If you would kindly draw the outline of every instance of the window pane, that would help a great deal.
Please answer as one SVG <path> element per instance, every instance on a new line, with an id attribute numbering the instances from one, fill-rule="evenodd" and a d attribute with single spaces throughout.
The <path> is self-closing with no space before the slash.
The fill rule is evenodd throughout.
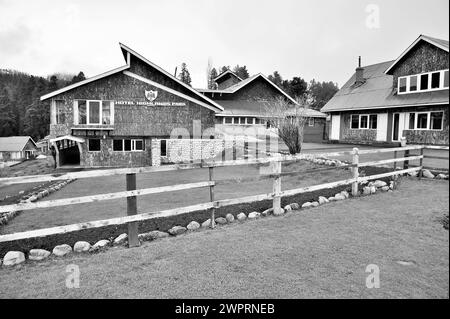
<path id="1" fill-rule="evenodd" d="M 87 116 L 86 101 L 84 100 L 79 100 L 78 103 L 78 113 L 79 118 L 78 123 L 81 124 L 87 124 Z"/>
<path id="2" fill-rule="evenodd" d="M 361 117 L 361 121 L 360 128 L 367 128 L 368 126 L 368 116 L 364 115 L 362 116 Z"/>
<path id="3" fill-rule="evenodd" d="M 423 90 L 427 90 L 428 88 L 428 74 L 425 74 L 421 75 L 421 80 L 420 89 Z"/>
<path id="4" fill-rule="evenodd" d="M 96 101 L 92 101 L 90 102 L 89 103 L 89 123 L 87 124 L 100 124 L 100 102 Z"/>
<path id="5" fill-rule="evenodd" d="M 100 151 L 100 139 L 88 139 L 89 143 L 88 148 L 89 146 L 89 151 Z"/>
<path id="6" fill-rule="evenodd" d="M 234 124 L 239 124 L 239 118 L 238 117 L 234 117 Z"/>
<path id="7" fill-rule="evenodd" d="M 161 156 L 167 156 L 167 149 L 166 140 L 161 140 Z"/>
<path id="8" fill-rule="evenodd" d="M 255 119 L 255 124 L 260 124 L 260 119 L 258 118 Z"/>
<path id="9" fill-rule="evenodd" d="M 57 100 L 55 101 L 56 107 L 56 124 L 64 124 L 65 122 L 64 102 L 63 100 Z"/>
<path id="10" fill-rule="evenodd" d="M 447 88 L 449 87 L 449 71 L 444 71 L 444 87 Z"/>
<path id="11" fill-rule="evenodd" d="M 113 151 L 123 151 L 123 140 L 119 139 L 120 140 L 113 140 Z"/>
<path id="12" fill-rule="evenodd" d="M 410 79 L 410 91 L 417 91 L 417 76 L 411 76 Z"/>
<path id="13" fill-rule="evenodd" d="M 409 128 L 410 130 L 414 130 L 416 128 L 414 127 L 415 121 L 415 113 L 410 113 L 409 116 Z"/>
<path id="14" fill-rule="evenodd" d="M 428 118 L 428 114 L 426 113 L 421 113 L 417 114 L 417 128 L 420 129 L 427 129 Z"/>
<path id="15" fill-rule="evenodd" d="M 352 115 L 351 118 L 351 128 L 354 129 L 358 129 L 359 127 L 359 116 L 357 115 Z"/>
<path id="16" fill-rule="evenodd" d="M 131 151 L 131 140 L 126 140 L 128 139 L 124 140 L 124 150 L 127 151 Z"/>
<path id="17" fill-rule="evenodd" d="M 245 123 L 249 124 L 253 124 L 253 118 L 249 117 L 248 117 L 246 121 L 248 121 Z"/>
<path id="18" fill-rule="evenodd" d="M 135 150 L 138 151 L 142 151 L 143 149 L 143 141 L 141 140 L 135 140 Z"/>
<path id="19" fill-rule="evenodd" d="M 231 117 L 225 117 L 225 123 L 230 124 L 232 123 L 232 119 L 234 118 Z"/>
<path id="20" fill-rule="evenodd" d="M 313 127 L 314 125 L 314 118 L 309 118 L 309 124 L 308 122 L 309 126 Z"/>
<path id="21" fill-rule="evenodd" d="M 110 108 L 111 102 L 109 101 L 102 101 L 102 124 L 110 124 L 111 106 Z"/>
<path id="22" fill-rule="evenodd" d="M 431 112 L 431 129 L 439 130 L 442 129 L 443 116 L 443 112 Z"/>
<path id="23" fill-rule="evenodd" d="M 240 120 L 239 124 L 240 123 L 241 124 L 245 124 L 245 117 L 241 117 Z"/>
<path id="24" fill-rule="evenodd" d="M 407 79 L 405 78 L 400 78 L 399 83 L 399 92 L 404 93 L 402 92 L 406 92 L 406 85 Z"/>
<path id="25" fill-rule="evenodd" d="M 372 129 L 377 129 L 377 115 L 370 115 L 369 128 Z"/>
<path id="26" fill-rule="evenodd" d="M 439 88 L 440 86 L 440 73 L 438 72 L 434 73 L 432 73 L 431 84 L 431 88 L 434 89 Z"/>

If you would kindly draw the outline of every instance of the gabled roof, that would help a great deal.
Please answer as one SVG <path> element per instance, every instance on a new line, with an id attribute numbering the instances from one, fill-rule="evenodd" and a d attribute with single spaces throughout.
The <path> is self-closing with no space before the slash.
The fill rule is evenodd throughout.
<path id="1" fill-rule="evenodd" d="M 241 81 L 243 81 L 243 79 L 241 78 L 235 73 L 228 69 L 224 72 L 223 72 L 213 79 L 213 81 L 214 81 L 218 82 L 216 81 L 221 78 L 227 74 L 229 74 L 235 77 Z"/>
<path id="2" fill-rule="evenodd" d="M 385 73 L 385 70 L 395 61 L 389 61 L 367 66 L 364 66 L 363 76 L 365 79 L 365 83 L 355 87 L 355 73 L 346 83 L 320 111 L 323 112 L 332 112 L 371 109 L 381 109 L 397 107 L 401 107 L 425 105 L 434 105 L 449 104 L 449 99 L 448 90 L 433 91 L 413 94 L 404 94 L 398 95 L 393 88 L 393 76 Z"/>
<path id="3" fill-rule="evenodd" d="M 205 96 L 172 75 L 160 67 L 150 61 L 135 51 L 120 42 L 119 44 L 127 64 L 118 68 L 112 70 L 87 79 L 68 86 L 55 91 L 45 95 L 40 98 L 41 101 L 45 100 L 78 87 L 85 85 L 89 83 L 106 77 L 117 73 L 122 72 L 130 68 L 130 62 L 131 60 L 130 55 L 134 56 L 153 68 L 157 70 L 174 81 L 181 85 L 199 97 L 199 101 L 197 102 L 204 101 L 220 111 L 224 111 L 222 107 L 214 101 Z"/>
<path id="4" fill-rule="evenodd" d="M 297 102 L 285 92 L 261 73 L 258 73 L 248 78 L 225 89 L 220 90 L 202 89 L 196 89 L 200 92 L 209 93 L 220 93 L 231 94 L 236 92 L 244 87 L 258 78 L 262 78 L 270 84 L 283 95 L 295 104 L 297 104 Z"/>
<path id="5" fill-rule="evenodd" d="M 387 68 L 385 72 L 386 74 L 390 74 L 390 72 L 394 67 L 394 66 L 398 64 L 406 54 L 410 51 L 421 41 L 425 41 L 447 52 L 449 52 L 449 41 L 447 40 L 439 39 L 431 37 L 424 35 L 420 35 L 399 57 Z"/>
<path id="6" fill-rule="evenodd" d="M 147 59 L 135 51 L 125 45 L 121 43 L 119 43 L 123 53 L 124 52 L 126 52 L 133 55 L 145 63 L 159 71 L 173 80 L 179 84 L 183 86 L 203 100 L 222 111 L 224 109 L 218 104 L 216 102 L 201 94 L 196 90 L 190 86 L 180 80 L 171 74 L 152 62 Z M 125 53 L 124 54 L 125 57 Z"/>
<path id="7" fill-rule="evenodd" d="M 30 136 L 11 136 L 9 137 L 0 137 L 0 152 L 19 152 L 23 150 L 27 143 L 31 140 L 31 141 L 36 148 L 36 144 Z"/>

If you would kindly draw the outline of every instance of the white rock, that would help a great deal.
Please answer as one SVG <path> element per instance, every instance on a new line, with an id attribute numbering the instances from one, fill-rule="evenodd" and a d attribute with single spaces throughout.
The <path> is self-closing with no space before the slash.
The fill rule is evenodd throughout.
<path id="1" fill-rule="evenodd" d="M 330 197 L 328 198 L 329 202 L 336 201 L 336 198 L 334 197 Z"/>
<path id="2" fill-rule="evenodd" d="M 370 187 L 370 191 L 372 195 L 373 194 L 376 193 L 377 189 L 374 185 Z"/>
<path id="3" fill-rule="evenodd" d="M 286 211 L 282 208 L 274 210 L 273 215 L 276 216 L 280 216 L 284 214 L 285 212 Z"/>
<path id="4" fill-rule="evenodd" d="M 297 203 L 291 203 L 290 206 L 292 210 L 296 210 L 300 209 L 300 205 Z"/>
<path id="5" fill-rule="evenodd" d="M 68 244 L 65 244 L 61 245 L 55 246 L 52 252 L 54 256 L 60 257 L 64 256 L 72 252 L 72 250 L 71 246 L 67 245 Z"/>
<path id="6" fill-rule="evenodd" d="M 367 186 L 363 188 L 363 194 L 366 195 L 370 195 L 371 193 L 371 187 Z"/>
<path id="7" fill-rule="evenodd" d="M 416 171 L 412 172 L 409 172 L 408 175 L 412 177 L 416 177 L 418 174 L 418 172 Z"/>
<path id="8" fill-rule="evenodd" d="M 382 192 L 383 191 L 386 192 L 390 190 L 389 186 L 385 186 L 381 187 Z"/>
<path id="9" fill-rule="evenodd" d="M 185 233 L 187 229 L 185 227 L 179 226 L 175 226 L 170 229 L 169 229 L 168 233 L 173 236 L 175 236 Z"/>
<path id="10" fill-rule="evenodd" d="M 252 212 L 248 214 L 248 219 L 255 219 L 259 218 L 261 214 L 258 212 Z"/>
<path id="11" fill-rule="evenodd" d="M 334 198 L 335 198 L 336 201 L 345 200 L 346 198 L 343 194 L 339 193 L 337 194 L 336 194 Z"/>
<path id="12" fill-rule="evenodd" d="M 388 185 L 387 184 L 387 183 L 383 181 L 379 180 L 376 180 L 373 185 L 378 188 L 380 188 Z"/>
<path id="13" fill-rule="evenodd" d="M 439 179 L 446 179 L 446 175 L 441 173 L 439 174 L 434 178 Z"/>
<path id="14" fill-rule="evenodd" d="M 304 202 L 306 203 L 302 204 L 302 208 L 307 208 L 312 207 L 312 203 L 310 202 Z"/>
<path id="15" fill-rule="evenodd" d="M 25 256 L 23 252 L 15 251 L 10 251 L 4 256 L 3 261 L 3 265 L 6 266 L 12 266 L 20 264 L 24 262 L 25 260 Z"/>
<path id="16" fill-rule="evenodd" d="M 85 241 L 79 241 L 75 243 L 73 250 L 78 253 L 87 252 L 89 251 L 91 247 L 90 243 L 89 243 Z"/>
<path id="17" fill-rule="evenodd" d="M 243 221 L 248 217 L 245 215 L 246 214 L 242 212 L 237 215 L 237 219 L 240 221 Z"/>
<path id="18" fill-rule="evenodd" d="M 349 198 L 349 196 L 350 196 L 348 192 L 344 190 L 345 191 L 343 191 L 339 194 L 342 194 L 345 198 Z"/>
<path id="19" fill-rule="evenodd" d="M 48 251 L 43 249 L 31 249 L 29 252 L 29 259 L 35 261 L 39 261 L 45 259 L 50 256 L 51 252 Z"/>
<path id="20" fill-rule="evenodd" d="M 273 214 L 273 208 L 268 208 L 270 209 L 267 209 L 260 214 L 263 216 L 267 216 L 271 214 Z"/>
<path id="21" fill-rule="evenodd" d="M 285 211 L 292 211 L 292 209 L 290 205 L 286 205 L 284 208 Z"/>
<path id="22" fill-rule="evenodd" d="M 314 207 L 316 207 L 320 205 L 319 202 L 315 201 L 310 204 Z"/>
<path id="23" fill-rule="evenodd" d="M 227 224 L 227 219 L 223 217 L 219 217 L 215 219 L 216 224 L 222 225 Z"/>
<path id="24" fill-rule="evenodd" d="M 110 245 L 110 241 L 105 239 L 97 242 L 91 247 L 91 251 L 95 251 L 99 250 L 104 249 L 109 245 Z"/>
<path id="25" fill-rule="evenodd" d="M 121 245 L 126 243 L 128 239 L 128 235 L 125 233 L 122 234 L 115 238 L 113 243 L 115 244 L 113 245 Z"/>
<path id="26" fill-rule="evenodd" d="M 329 203 L 329 201 L 326 197 L 320 196 L 318 200 L 318 203 L 321 205 L 328 203 Z"/>
<path id="27" fill-rule="evenodd" d="M 230 213 L 228 213 L 225 218 L 226 218 L 227 222 L 230 223 L 234 222 L 234 219 L 235 221 L 234 215 L 233 215 Z"/>
<path id="28" fill-rule="evenodd" d="M 431 179 L 435 177 L 434 174 L 433 174 L 428 170 L 426 169 L 422 171 L 422 175 L 426 178 L 430 178 Z"/>
<path id="29" fill-rule="evenodd" d="M 186 228 L 191 231 L 194 231 L 200 228 L 200 224 L 199 223 L 195 221 L 191 221 L 187 226 Z"/>
<path id="30" fill-rule="evenodd" d="M 207 228 L 211 226 L 211 219 L 207 219 L 209 220 L 204 221 L 201 226 L 203 228 Z"/>

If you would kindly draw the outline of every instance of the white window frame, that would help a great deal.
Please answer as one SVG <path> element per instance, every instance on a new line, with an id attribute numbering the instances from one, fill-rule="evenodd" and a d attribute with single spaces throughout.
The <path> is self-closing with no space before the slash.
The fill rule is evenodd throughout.
<path id="1" fill-rule="evenodd" d="M 86 124 L 81 124 L 84 125 L 101 125 L 105 126 L 114 125 L 114 102 L 111 100 L 100 100 L 78 99 L 74 101 L 74 124 L 78 125 L 79 123 L 79 105 L 78 101 L 86 101 Z M 90 102 L 99 102 L 99 123 L 91 123 L 90 120 Z M 110 124 L 102 124 L 103 122 L 103 102 L 109 102 L 110 104 Z"/>
<path id="2" fill-rule="evenodd" d="M 448 89 L 450 87 L 445 87 L 444 85 L 445 73 L 449 71 L 449 69 L 445 69 L 443 70 L 439 70 L 428 72 L 424 72 L 422 73 L 405 76 L 398 77 L 397 89 L 398 95 L 419 93 L 436 91 Z M 440 79 L 439 87 L 437 88 L 432 89 L 431 87 L 432 79 L 432 74 L 435 73 L 440 73 Z M 417 90 L 415 91 L 410 91 L 410 80 L 412 76 L 417 76 Z M 428 76 L 428 81 L 427 86 L 428 88 L 424 90 L 421 89 L 421 81 L 422 75 L 424 75 L 427 74 Z M 400 92 L 400 83 L 401 79 L 406 79 L 406 91 L 404 92 Z"/>
<path id="3" fill-rule="evenodd" d="M 114 139 L 112 143 L 113 143 L 112 148 L 113 152 L 144 152 L 145 150 L 145 144 L 144 139 L 136 139 L 124 138 L 122 139 Z M 122 150 L 120 151 L 114 150 L 114 140 L 121 140 L 122 142 Z M 127 151 L 125 149 L 125 140 L 130 140 L 131 142 L 131 150 Z M 141 150 L 136 150 L 136 141 L 142 141 L 143 149 Z"/>
<path id="4" fill-rule="evenodd" d="M 442 131 L 444 128 L 444 111 L 440 111 L 438 110 L 434 111 L 408 112 L 408 130 L 428 131 Z M 442 129 L 431 129 L 431 113 L 442 113 L 441 128 Z M 427 114 L 427 127 L 425 128 L 419 128 L 417 127 L 418 119 L 418 115 L 420 114 Z M 409 120 L 410 114 L 414 114 L 414 128 L 409 128 Z"/>
<path id="5" fill-rule="evenodd" d="M 313 117 L 309 117 L 308 120 L 308 126 L 310 127 L 314 127 L 315 123 L 314 119 Z"/>
<path id="6" fill-rule="evenodd" d="M 370 127 L 370 118 L 371 114 L 372 116 L 374 115 L 378 116 L 378 114 L 372 114 L 369 113 L 365 114 L 351 114 L 350 117 L 350 129 L 357 130 L 377 130 L 377 128 L 371 128 Z M 352 117 L 354 116 L 358 116 L 358 128 L 352 128 Z M 367 116 L 367 126 L 366 128 L 362 128 L 361 125 L 361 117 L 363 116 Z M 378 117 L 377 119 L 377 126 L 378 128 Z"/>

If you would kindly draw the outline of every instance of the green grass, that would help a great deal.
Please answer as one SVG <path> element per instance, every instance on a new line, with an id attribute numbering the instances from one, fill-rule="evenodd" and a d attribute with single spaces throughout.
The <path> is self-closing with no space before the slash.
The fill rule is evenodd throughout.
<path id="1" fill-rule="evenodd" d="M 40 263 L 28 263 L 12 269 L 0 268 L 0 298 L 184 298 L 437 298 L 448 298 L 449 284 L 449 235 L 438 219 L 448 212 L 448 182 L 409 179 L 403 181 L 398 191 L 332 203 L 317 208 L 291 213 L 281 217 L 272 217 L 240 223 L 147 243 L 135 249 L 114 248 L 104 253 L 50 260 Z M 81 274 L 79 290 L 65 288 L 66 268 L 69 264 L 79 265 Z M 380 289 L 367 289 L 365 285 L 366 276 L 365 269 L 371 263 L 380 267 Z M 400 265 L 397 261 L 411 261 L 411 266 Z"/>

